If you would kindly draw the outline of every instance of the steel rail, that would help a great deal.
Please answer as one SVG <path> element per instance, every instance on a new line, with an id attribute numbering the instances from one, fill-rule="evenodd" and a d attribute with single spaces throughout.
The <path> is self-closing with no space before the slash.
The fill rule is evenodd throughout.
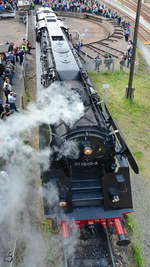
<path id="1" fill-rule="evenodd" d="M 146 7 L 144 3 L 142 4 L 141 15 L 144 19 L 145 18 L 150 21 L 150 10 L 147 5 Z M 123 0 L 123 5 L 124 5 L 136 13 L 136 11 L 137 1 L 129 1 Z"/>
<path id="2" fill-rule="evenodd" d="M 89 266 L 94 266 L 98 264 L 98 266 L 106 266 L 106 262 L 110 267 L 114 267 L 118 266 L 115 264 L 117 263 L 114 256 L 111 242 L 108 231 L 107 227 L 103 227 L 104 235 L 104 236 L 100 238 L 103 238 L 103 243 L 101 240 L 101 244 L 98 245 L 99 251 L 103 250 L 104 246 L 108 253 L 105 254 L 106 258 L 102 258 L 104 257 L 100 256 L 101 257 L 93 259 L 93 262 L 89 263 L 92 264 Z M 82 256 L 76 256 L 78 257 L 73 259 L 75 260 L 71 261 L 68 257 L 67 248 L 65 244 L 62 239 L 63 258 L 63 267 L 72 267 L 76 266 L 76 263 L 78 263 L 77 266 L 80 267 L 86 267 L 87 265 L 88 260 L 91 261 L 91 260 L 90 256 L 86 256 L 85 258 L 81 255 Z M 94 248 L 99 239 L 101 235 L 100 232 L 95 241 L 97 240 L 97 242 L 91 246 Z M 85 248 L 83 243 L 81 246 L 79 244 L 80 250 L 81 250 Z M 87 242 L 86 247 L 86 252 L 87 250 L 89 245 Z M 106 261 L 104 264 L 103 260 L 106 259 Z M 85 241 L 90 240 L 92 240 L 89 238 Z M 91 252 L 90 250 L 89 252 Z M 101 255 L 101 252 L 100 254 Z M 85 263 L 84 261 L 85 260 Z"/>
<path id="3" fill-rule="evenodd" d="M 118 49 L 112 47 L 108 45 L 103 44 L 99 41 L 100 42 L 94 43 L 105 47 L 106 46 L 108 48 L 121 54 L 124 54 L 124 52 Z M 94 45 L 93 46 L 94 48 Z"/>
<path id="4" fill-rule="evenodd" d="M 117 58 L 119 57 L 114 54 L 112 54 L 112 53 L 105 50 L 94 47 L 91 45 L 87 45 L 89 44 L 85 45 L 86 46 L 95 52 L 104 56 L 104 55 L 99 52 L 107 53 L 115 58 Z"/>
<path id="5" fill-rule="evenodd" d="M 107 227 L 104 227 L 104 233 L 105 231 L 107 241 L 109 253 L 112 263 L 112 267 L 116 267 L 116 265 L 114 257 L 111 243 L 108 232 Z"/>
<path id="6" fill-rule="evenodd" d="M 117 11 L 123 18 L 124 16 L 126 21 L 127 19 L 131 24 L 131 28 L 134 30 L 135 19 L 124 11 L 120 9 L 115 6 L 111 5 L 110 3 L 108 4 L 109 3 L 104 1 L 106 0 L 103 0 L 104 3 L 110 7 L 113 11 Z M 145 26 L 140 23 L 139 28 L 139 36 L 140 36 L 142 41 L 146 42 L 150 42 L 150 30 L 148 30 Z M 127 4 L 123 6 L 126 6 L 128 8 L 129 8 L 128 3 L 128 1 L 125 1 L 127 2 L 123 2 Z M 150 23 L 150 19 L 148 19 L 147 22 Z M 135 12 L 135 7 L 134 10 L 132 8 L 131 10 Z M 148 9 L 149 10 L 150 12 L 150 9 Z M 144 18 L 145 14 L 143 17 Z M 146 18 L 145 19 L 146 21 Z"/>
<path id="7" fill-rule="evenodd" d="M 93 60 L 95 59 L 93 57 L 82 50 L 80 52 L 89 58 Z"/>

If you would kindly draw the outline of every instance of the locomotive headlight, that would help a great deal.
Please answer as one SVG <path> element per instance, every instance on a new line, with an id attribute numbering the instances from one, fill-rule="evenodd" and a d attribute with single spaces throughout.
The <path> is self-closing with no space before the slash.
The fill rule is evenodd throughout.
<path id="1" fill-rule="evenodd" d="M 88 156 L 92 154 L 93 152 L 92 148 L 88 145 L 85 145 L 84 150 L 84 154 Z"/>
<path id="2" fill-rule="evenodd" d="M 114 195 L 112 198 L 112 203 L 116 203 L 120 201 L 120 199 L 118 195 Z"/>
<path id="3" fill-rule="evenodd" d="M 59 204 L 60 207 L 66 207 L 67 206 L 67 202 L 65 201 L 60 201 Z"/>

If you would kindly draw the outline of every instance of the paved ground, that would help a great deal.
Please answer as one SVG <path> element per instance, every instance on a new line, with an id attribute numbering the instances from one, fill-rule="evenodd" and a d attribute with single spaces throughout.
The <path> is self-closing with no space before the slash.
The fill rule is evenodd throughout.
<path id="1" fill-rule="evenodd" d="M 83 42 L 83 44 L 89 43 L 90 42 L 97 41 L 101 39 L 106 38 L 108 35 L 112 30 L 112 26 L 110 24 L 108 27 L 108 23 L 100 25 L 94 23 L 86 20 L 69 17 L 64 17 L 63 20 L 64 23 L 68 25 L 72 33 L 76 33 L 75 32 L 79 33 L 79 37 Z"/>
<path id="2" fill-rule="evenodd" d="M 22 39 L 25 37 L 26 33 L 26 29 L 24 24 L 23 23 L 19 23 L 16 19 L 10 18 L 12 19 L 8 19 L 0 20 L 0 43 L 1 45 L 6 43 L 7 41 L 8 43 L 13 42 L 15 45 L 20 46 L 22 43 Z M 17 98 L 16 103 L 19 108 L 21 107 L 22 101 L 23 90 L 24 86 L 22 74 L 23 74 L 23 67 L 16 63 L 15 70 L 15 75 L 12 89 L 17 93 Z M 3 83 L 1 80 L 1 85 L 2 87 Z"/>
<path id="3" fill-rule="evenodd" d="M 17 19 L 3 19 L 5 20 L 0 20 L 0 44 L 3 44 L 7 42 L 13 42 L 17 45 L 21 45 L 22 39 L 25 35 L 25 25 L 23 23 L 19 23 L 15 20 Z"/>

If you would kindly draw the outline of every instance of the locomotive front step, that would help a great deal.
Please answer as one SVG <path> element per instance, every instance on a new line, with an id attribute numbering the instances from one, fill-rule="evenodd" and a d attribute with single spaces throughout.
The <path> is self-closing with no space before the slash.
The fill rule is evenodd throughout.
<path id="1" fill-rule="evenodd" d="M 103 194 L 98 191 L 94 190 L 93 191 L 89 190 L 90 191 L 80 192 L 72 192 L 72 206 L 75 207 L 92 206 L 99 206 L 103 204 L 104 196 Z"/>
<path id="2" fill-rule="evenodd" d="M 80 191 L 93 190 L 102 189 L 102 186 L 100 185 L 100 181 L 92 179 L 88 180 L 73 180 L 72 183 L 72 191 Z"/>

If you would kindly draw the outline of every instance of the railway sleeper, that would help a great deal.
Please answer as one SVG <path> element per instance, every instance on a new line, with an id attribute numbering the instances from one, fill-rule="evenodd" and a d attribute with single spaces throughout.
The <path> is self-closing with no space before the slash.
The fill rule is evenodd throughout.
<path id="1" fill-rule="evenodd" d="M 115 31 L 119 32 L 123 32 L 123 30 L 121 29 L 116 29 L 115 27 Z"/>
<path id="2" fill-rule="evenodd" d="M 69 263 L 69 267 L 75 267 L 73 266 L 80 267 L 108 267 L 108 263 L 106 259 L 104 258 L 100 260 L 88 259 L 76 259 L 73 261 Z"/>
<path id="3" fill-rule="evenodd" d="M 104 229 L 102 225 L 98 224 L 90 225 L 88 225 L 84 226 L 81 230 L 80 238 L 77 241 L 76 246 L 75 244 L 73 255 L 69 255 L 69 248 L 71 239 L 67 242 L 63 242 L 64 262 L 64 267 L 116 267 L 115 261 L 112 248 L 111 242 L 109 238 L 108 232 Z"/>
<path id="4" fill-rule="evenodd" d="M 124 36 L 119 36 L 115 34 L 111 37 L 113 37 L 118 39 L 122 39 L 123 37 Z"/>
<path id="5" fill-rule="evenodd" d="M 112 47 L 107 44 L 107 46 L 100 43 L 98 43 L 99 47 L 95 47 L 93 44 L 93 48 L 97 49 L 103 49 L 101 48 L 106 47 L 106 49 L 109 49 L 108 52 L 109 53 L 111 52 L 109 50 L 111 50 L 121 54 L 124 54 L 124 52 Z M 96 43 L 95 42 L 95 44 L 96 44 Z M 101 50 L 101 51 L 102 51 L 103 50 Z"/>
<path id="6" fill-rule="evenodd" d="M 115 30 L 113 34 L 117 35 L 121 35 L 122 37 L 122 32 L 119 31 L 119 32 Z"/>

